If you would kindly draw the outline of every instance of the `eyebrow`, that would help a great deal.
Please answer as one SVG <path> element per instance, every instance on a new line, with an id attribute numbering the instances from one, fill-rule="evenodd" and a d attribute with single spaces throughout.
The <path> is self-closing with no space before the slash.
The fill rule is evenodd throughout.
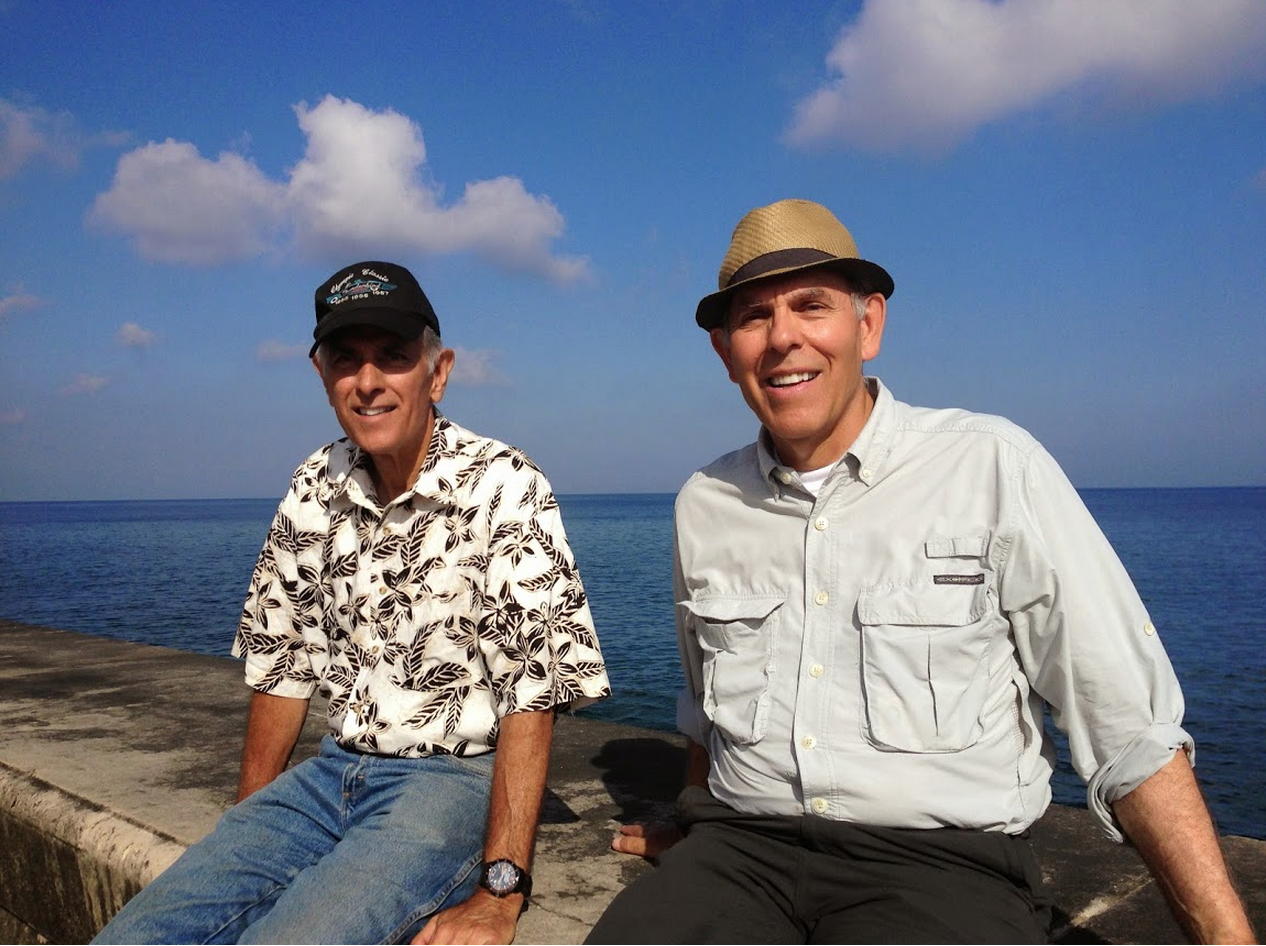
<path id="1" fill-rule="evenodd" d="M 826 297 L 828 293 L 826 287 L 808 286 L 793 290 L 788 294 L 793 301 L 815 301 Z M 754 299 L 741 293 L 735 296 L 733 306 L 736 311 L 758 309 L 769 304 L 767 300 L 761 299 Z"/>

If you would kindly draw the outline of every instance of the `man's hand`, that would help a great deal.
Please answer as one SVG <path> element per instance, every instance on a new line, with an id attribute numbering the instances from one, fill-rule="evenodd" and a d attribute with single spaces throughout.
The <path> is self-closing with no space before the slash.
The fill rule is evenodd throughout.
<path id="1" fill-rule="evenodd" d="M 669 822 L 647 822 L 630 824 L 621 826 L 617 835 L 612 839 L 611 848 L 617 852 L 649 858 L 657 858 L 684 837 L 675 823 Z"/>
<path id="2" fill-rule="evenodd" d="M 512 942 L 518 918 L 522 910 L 524 898 L 520 893 L 498 899 L 480 888 L 470 899 L 434 915 L 411 942 L 415 944 L 508 944 Z"/>

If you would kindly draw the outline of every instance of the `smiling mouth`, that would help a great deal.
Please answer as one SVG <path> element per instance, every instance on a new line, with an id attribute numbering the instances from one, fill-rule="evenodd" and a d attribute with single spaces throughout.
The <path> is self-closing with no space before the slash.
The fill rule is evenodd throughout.
<path id="1" fill-rule="evenodd" d="M 819 372 L 804 371 L 790 374 L 781 375 L 769 378 L 766 382 L 767 385 L 777 388 L 790 386 L 796 384 L 810 381 L 817 377 Z"/>
<path id="2" fill-rule="evenodd" d="M 354 413 L 360 416 L 368 417 L 372 417 L 387 413 L 395 409 L 392 407 L 372 407 L 370 408 L 354 408 Z"/>

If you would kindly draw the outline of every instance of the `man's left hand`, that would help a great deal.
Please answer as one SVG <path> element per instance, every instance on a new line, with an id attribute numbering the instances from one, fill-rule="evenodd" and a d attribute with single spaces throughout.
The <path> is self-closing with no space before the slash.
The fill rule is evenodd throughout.
<path id="1" fill-rule="evenodd" d="M 419 944 L 508 944 L 512 942 L 518 918 L 521 912 L 524 898 L 520 893 L 499 899 L 481 889 L 466 901 L 434 915 L 411 943 Z"/>

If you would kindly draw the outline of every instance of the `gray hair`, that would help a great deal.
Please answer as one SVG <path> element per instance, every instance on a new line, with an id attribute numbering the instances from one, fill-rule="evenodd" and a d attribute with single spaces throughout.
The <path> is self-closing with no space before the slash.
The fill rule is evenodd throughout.
<path id="1" fill-rule="evenodd" d="M 421 337 L 422 347 L 422 354 L 427 362 L 429 371 L 434 371 L 444 346 L 440 337 L 430 326 L 426 326 Z M 316 358 L 323 374 L 328 369 L 328 339 L 322 341 L 317 348 Z"/>

